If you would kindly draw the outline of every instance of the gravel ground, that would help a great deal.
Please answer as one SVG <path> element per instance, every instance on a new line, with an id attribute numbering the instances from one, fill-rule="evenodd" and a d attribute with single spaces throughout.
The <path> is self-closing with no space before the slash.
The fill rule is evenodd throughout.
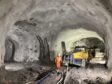
<path id="1" fill-rule="evenodd" d="M 99 66 L 100 67 L 95 67 L 89 68 L 91 67 L 87 68 L 75 68 L 75 67 L 71 69 L 70 70 L 68 73 L 67 81 L 66 84 L 112 84 L 111 78 L 112 76 L 112 72 L 106 69 L 105 67 Z"/>

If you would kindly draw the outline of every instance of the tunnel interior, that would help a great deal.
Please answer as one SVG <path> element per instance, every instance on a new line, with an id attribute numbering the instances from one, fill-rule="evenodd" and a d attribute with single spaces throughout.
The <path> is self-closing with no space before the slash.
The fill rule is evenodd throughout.
<path id="1" fill-rule="evenodd" d="M 99 35 L 99 34 L 93 31 L 88 30 L 86 29 L 81 28 L 77 29 L 72 29 L 64 30 L 58 33 L 57 37 L 55 38 L 55 42 L 53 44 L 55 45 L 51 48 L 54 48 L 54 50 L 56 53 L 60 52 L 61 54 L 61 41 L 65 41 L 65 42 L 68 47 L 67 46 L 67 51 L 70 51 L 70 49 L 74 44 L 75 42 L 85 38 L 97 38 L 102 42 L 104 42 L 103 38 L 100 36 Z"/>
<path id="2" fill-rule="evenodd" d="M 57 75 L 58 70 L 56 66 L 56 62 L 55 60 L 59 53 L 61 54 L 60 71 L 64 79 L 62 80 L 63 84 L 112 84 L 112 27 L 112 0 L 103 0 L 105 1 L 99 0 L 12 0 L 7 3 L 7 0 L 0 0 L 0 11 L 1 9 L 0 16 L 0 55 L 0 84 L 17 84 L 15 83 L 22 84 L 36 84 L 43 77 L 47 78 L 40 84 L 57 84 Z"/>
<path id="3" fill-rule="evenodd" d="M 48 59 L 50 63 L 50 59 L 52 61 L 54 61 L 55 56 L 59 53 L 63 56 L 62 45 L 61 47 L 61 42 L 65 42 L 66 48 L 66 52 L 68 53 L 73 52 L 73 50 L 77 47 L 86 47 L 88 50 L 88 52 L 90 55 L 89 51 L 91 51 L 92 53 L 93 49 L 95 54 L 96 52 L 101 54 L 105 56 L 104 57 L 106 60 L 106 64 L 107 62 L 107 54 L 105 45 L 106 45 L 104 41 L 104 38 L 101 37 L 98 33 L 99 32 L 97 32 L 83 28 L 77 28 L 73 29 L 69 28 L 71 29 L 68 28 L 68 29 L 58 32 L 56 36 L 55 37 L 53 43 L 52 41 L 50 46 L 49 41 L 48 39 L 50 38 L 46 38 L 44 39 L 39 36 L 37 36 L 36 42 L 37 40 L 40 46 L 38 48 L 38 49 L 40 48 L 39 52 L 38 52 L 40 56 L 37 58 L 42 62 L 46 61 L 45 63 L 48 63 L 47 60 L 48 62 Z M 17 53 L 17 52 L 21 46 L 20 45 L 18 40 L 18 43 L 16 38 L 15 41 L 13 37 L 11 40 L 11 36 L 8 36 L 6 39 L 5 44 L 6 50 L 6 54 L 4 60 L 4 62 L 10 62 L 8 63 L 13 62 L 11 63 L 16 62 L 25 62 L 25 60 L 29 59 L 29 57 L 25 57 L 23 61 L 16 61 L 15 58 L 15 53 Z M 27 50 L 29 51 L 28 52 L 32 50 L 31 48 Z M 30 62 L 34 62 L 33 59 L 32 61 L 28 61 Z M 19 39 L 20 37 L 19 35 L 19 37 L 16 35 Z M 23 36 L 21 36 L 23 39 L 24 40 Z M 33 44 L 36 45 L 37 45 L 37 43 Z M 25 48 L 25 52 L 27 51 Z M 25 44 L 27 43 L 25 42 L 24 42 Z M 96 55 L 92 56 L 95 57 L 95 56 Z M 23 45 L 22 43 L 21 45 Z M 28 44 L 29 46 L 29 43 Z M 26 46 L 27 48 L 27 45 Z"/>
<path id="4" fill-rule="evenodd" d="M 80 52 L 81 50 L 81 48 L 85 48 L 88 52 L 88 57 L 89 55 L 88 60 L 90 57 L 91 61 L 89 62 L 93 62 L 94 65 L 95 61 L 97 63 L 106 64 L 107 62 L 107 57 L 108 59 L 106 52 L 105 44 L 104 40 L 97 32 L 89 30 L 83 28 L 80 28 L 76 29 L 70 29 L 59 32 L 56 39 L 55 40 L 54 44 L 52 48 L 53 51 L 54 49 L 54 54 L 53 56 L 56 56 L 59 52 L 63 57 L 64 52 L 63 51 L 62 44 L 60 43 L 64 42 L 65 44 L 66 49 L 65 50 L 66 53 L 73 53 L 75 48 L 79 49 L 76 47 L 80 47 L 79 50 Z M 56 58 L 54 57 L 51 59 Z M 96 61 L 100 61 L 98 62 L 97 62 Z"/>

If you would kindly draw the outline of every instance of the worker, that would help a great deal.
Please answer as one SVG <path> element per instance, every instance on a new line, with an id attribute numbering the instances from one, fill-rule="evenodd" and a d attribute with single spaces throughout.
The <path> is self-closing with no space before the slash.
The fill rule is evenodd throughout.
<path id="1" fill-rule="evenodd" d="M 59 73 L 59 69 L 61 68 L 61 63 L 62 61 L 60 53 L 56 55 L 58 56 L 55 57 L 55 61 L 56 69 L 57 73 Z"/>

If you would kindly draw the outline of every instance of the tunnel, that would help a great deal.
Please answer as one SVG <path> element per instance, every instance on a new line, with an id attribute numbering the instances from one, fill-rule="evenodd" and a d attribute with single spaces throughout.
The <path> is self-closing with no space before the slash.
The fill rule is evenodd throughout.
<path id="1" fill-rule="evenodd" d="M 36 36 L 40 36 L 43 41 L 46 38 L 48 42 L 49 46 L 49 51 L 51 51 L 50 56 L 52 60 L 54 56 L 54 50 L 56 54 L 59 50 L 61 51 L 60 47 L 59 47 L 61 39 L 62 37 L 62 39 L 67 41 L 67 38 L 65 39 L 64 35 L 69 38 L 70 39 L 71 38 L 73 43 L 75 41 L 74 37 L 76 40 L 80 40 L 86 38 L 97 38 L 103 42 L 105 47 L 105 52 L 107 56 L 108 59 L 107 64 L 108 68 L 111 68 L 112 63 L 111 62 L 111 57 L 112 59 L 111 53 L 112 49 L 111 48 L 111 41 L 112 43 L 111 36 L 111 26 L 112 28 L 111 21 L 111 15 L 108 14 L 108 10 L 106 10 L 102 3 L 96 0 L 94 1 L 84 0 L 86 1 L 77 1 L 79 0 L 73 1 L 63 1 L 65 0 L 59 1 L 54 1 L 48 0 L 48 2 L 47 3 L 42 1 L 25 1 L 21 6 L 21 0 L 17 6 L 22 7 L 19 9 L 18 7 L 14 8 L 13 8 L 11 4 L 15 4 L 16 0 L 14 3 L 10 2 L 8 5 L 10 9 L 6 8 L 6 9 L 10 11 L 10 10 L 14 11 L 14 12 L 9 13 L 5 20 L 4 21 L 6 20 L 6 25 L 3 26 L 3 30 L 1 30 L 2 35 L 1 36 L 1 44 L 2 42 L 1 51 L 2 55 L 1 56 L 2 63 L 7 60 L 6 58 L 10 59 L 10 56 L 13 56 L 15 62 L 30 62 L 37 61 L 39 60 L 40 50 L 40 45 L 39 41 Z M 77 39 L 79 34 L 77 34 L 80 28 L 82 32 L 86 33 L 90 33 L 89 35 L 83 34 L 82 35 L 80 39 Z M 11 54 L 12 51 L 7 51 L 10 50 L 10 45 L 15 46 L 16 50 L 13 53 L 15 54 Z M 77 37 L 69 36 L 72 35 L 72 34 L 76 36 L 78 36 Z M 69 46 L 73 46 L 71 42 L 70 45 L 66 44 Z M 41 3 L 38 5 L 34 2 Z M 7 5 L 4 0 L 2 3 L 4 3 Z M 9 53 L 10 52 L 9 58 L 7 54 Z M 29 3 L 26 6 L 25 3 Z M 2 40 L 2 37 L 4 37 L 4 40 Z M 79 3 L 83 3 L 84 4 L 79 4 Z M 68 48 L 67 46 L 68 50 L 69 52 L 69 47 Z M 5 9 L 5 5 L 3 8 Z M 6 43 L 8 46 L 6 47 Z M 4 49 L 7 48 L 9 48 L 9 49 Z M 31 5 L 34 4 L 36 5 Z M 12 14 L 12 13 L 13 13 L 13 17 Z M 61 34 L 65 33 L 62 35 Z M 79 36 L 81 35 L 80 33 Z"/>
<path id="2" fill-rule="evenodd" d="M 0 73 L 0 84 L 14 84 L 18 83 L 23 84 L 29 83 L 33 84 L 37 84 L 38 81 L 46 75 L 52 74 L 44 82 L 47 84 L 56 84 L 53 80 L 57 79 L 58 68 L 56 66 L 56 57 L 61 56 L 60 60 L 60 64 L 61 68 L 60 67 L 61 74 L 64 78 L 62 82 L 66 81 L 67 82 L 63 84 L 76 84 L 74 83 L 81 84 L 101 84 L 112 84 L 112 1 L 110 0 L 0 0 Z M 17 71 L 16 75 L 14 71 Z M 56 74 L 56 78 L 54 78 L 55 76 Z M 67 80 L 66 79 L 67 76 Z"/>
<path id="3" fill-rule="evenodd" d="M 68 29 L 60 31 L 57 35 L 57 36 L 54 41 L 52 49 L 53 52 L 54 50 L 54 54 L 53 56 L 56 56 L 59 52 L 63 57 L 64 52 L 63 51 L 62 44 L 60 43 L 64 42 L 65 44 L 66 50 L 65 48 L 65 53 L 69 53 L 72 52 L 75 47 L 80 46 L 84 46 L 89 48 L 93 48 L 91 47 L 95 48 L 95 47 L 105 54 L 105 56 L 104 56 L 106 61 L 105 62 L 107 66 L 108 58 L 108 57 L 105 45 L 106 45 L 103 37 L 102 37 L 97 33 L 99 32 L 88 30 L 85 28 L 68 28 Z M 53 59 L 55 57 L 51 58 Z"/>
<path id="4" fill-rule="evenodd" d="M 27 25 L 27 31 L 24 31 L 20 29 L 15 30 L 11 30 L 8 34 L 8 36 L 6 40 L 6 53 L 4 61 L 8 62 L 10 63 L 12 59 L 15 62 L 31 62 L 39 60 L 42 62 L 47 61 L 44 63 L 48 63 L 47 59 L 53 61 L 57 53 L 61 53 L 62 56 L 62 52 L 61 43 L 63 40 L 66 44 L 66 48 L 67 52 L 70 52 L 72 47 L 81 46 L 93 47 L 97 47 L 100 48 L 101 52 L 102 50 L 104 54 L 105 52 L 106 60 L 106 66 L 108 63 L 108 51 L 109 53 L 107 46 L 108 48 L 108 44 L 105 41 L 105 39 L 107 39 L 105 34 L 107 33 L 104 31 L 98 31 L 100 30 L 96 27 L 88 23 L 79 24 L 75 25 L 69 25 L 65 26 L 65 25 L 60 28 L 59 27 L 57 31 L 50 30 L 51 33 L 48 33 L 48 37 L 44 36 L 42 38 L 41 34 L 38 38 L 37 35 L 32 35 L 32 31 L 29 30 L 28 27 L 33 25 L 31 23 L 30 26 L 28 21 L 26 21 L 20 21 L 15 23 L 18 26 L 23 26 L 23 29 L 25 25 L 26 27 Z M 46 44 L 50 47 L 46 48 L 44 42 L 45 39 L 45 37 L 48 42 L 48 44 Z M 45 51 L 46 49 L 49 54 L 45 55 L 46 51 Z M 10 44 L 12 45 L 12 49 L 9 48 Z M 20 56 L 20 52 L 22 50 L 23 54 L 22 52 Z M 35 42 L 32 44 L 33 40 Z M 32 37 L 31 41 L 29 38 L 31 38 Z M 86 44 L 87 42 L 88 40 L 88 44 Z M 34 24 L 33 27 L 35 27 Z M 24 22 L 24 25 L 23 24 L 23 22 Z M 86 40 L 85 42 L 83 41 Z M 28 31 L 30 32 L 27 32 Z M 52 33 L 53 32 L 55 33 Z"/>
<path id="5" fill-rule="evenodd" d="M 94 37 L 95 39 L 95 37 L 102 41 L 103 42 L 105 41 L 101 38 L 103 37 L 101 37 L 96 33 L 93 31 L 88 31 L 81 28 L 77 28 L 79 29 L 74 29 L 68 30 L 70 29 L 62 31 L 60 34 L 59 33 L 56 39 L 54 44 L 54 48 L 53 46 L 55 52 L 58 53 L 58 52 L 61 53 L 63 53 L 59 51 L 61 51 L 61 43 L 63 40 L 66 44 L 67 47 L 68 45 L 67 50 L 68 51 L 70 51 L 70 48 L 72 48 L 74 43 L 77 41 L 82 40 L 80 39 L 93 38 Z M 81 45 L 81 43 L 79 43 L 79 46 L 84 46 L 84 44 Z"/>

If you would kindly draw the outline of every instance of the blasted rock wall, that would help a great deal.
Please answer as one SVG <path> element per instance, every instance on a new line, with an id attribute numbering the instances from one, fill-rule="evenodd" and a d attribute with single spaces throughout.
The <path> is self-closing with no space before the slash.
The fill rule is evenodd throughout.
<path id="1" fill-rule="evenodd" d="M 0 10 L 4 12 L 0 12 L 0 45 L 1 43 L 0 48 L 1 64 L 3 63 L 5 52 L 5 48 L 4 46 L 6 37 L 8 36 L 20 43 L 19 44 L 23 47 L 19 47 L 16 53 L 15 51 L 15 57 L 16 61 L 23 61 L 24 59 L 27 60 L 30 58 L 36 59 L 34 58 L 35 56 L 37 60 L 39 56 L 39 54 L 38 48 L 39 50 L 39 45 L 38 41 L 35 36 L 35 35 L 39 35 L 43 38 L 47 37 L 51 49 L 56 38 L 58 33 L 67 29 L 72 28 L 70 29 L 82 27 L 88 30 L 94 31 L 98 33 L 101 37 L 105 39 L 105 42 L 107 49 L 109 57 L 108 66 L 111 67 L 112 67 L 112 63 L 111 61 L 112 57 L 111 53 L 112 49 L 112 44 L 111 46 L 112 40 L 111 34 L 112 32 L 112 23 L 111 25 L 112 20 L 111 16 L 101 3 L 96 0 L 12 0 L 8 2 L 7 0 L 1 0 L 0 4 Z M 30 47 L 32 48 L 36 45 L 37 45 L 36 50 L 37 48 L 37 53 L 30 51 Z M 20 32 L 20 34 L 23 34 L 23 36 L 17 34 Z M 20 30 L 15 33 L 16 29 Z M 12 34 L 8 32 L 13 31 Z M 18 41 L 17 40 L 17 38 L 21 38 Z M 12 37 L 14 36 L 18 37 L 16 38 Z M 17 58 L 20 56 L 22 58 Z M 26 49 L 24 48 L 29 47 Z"/>

